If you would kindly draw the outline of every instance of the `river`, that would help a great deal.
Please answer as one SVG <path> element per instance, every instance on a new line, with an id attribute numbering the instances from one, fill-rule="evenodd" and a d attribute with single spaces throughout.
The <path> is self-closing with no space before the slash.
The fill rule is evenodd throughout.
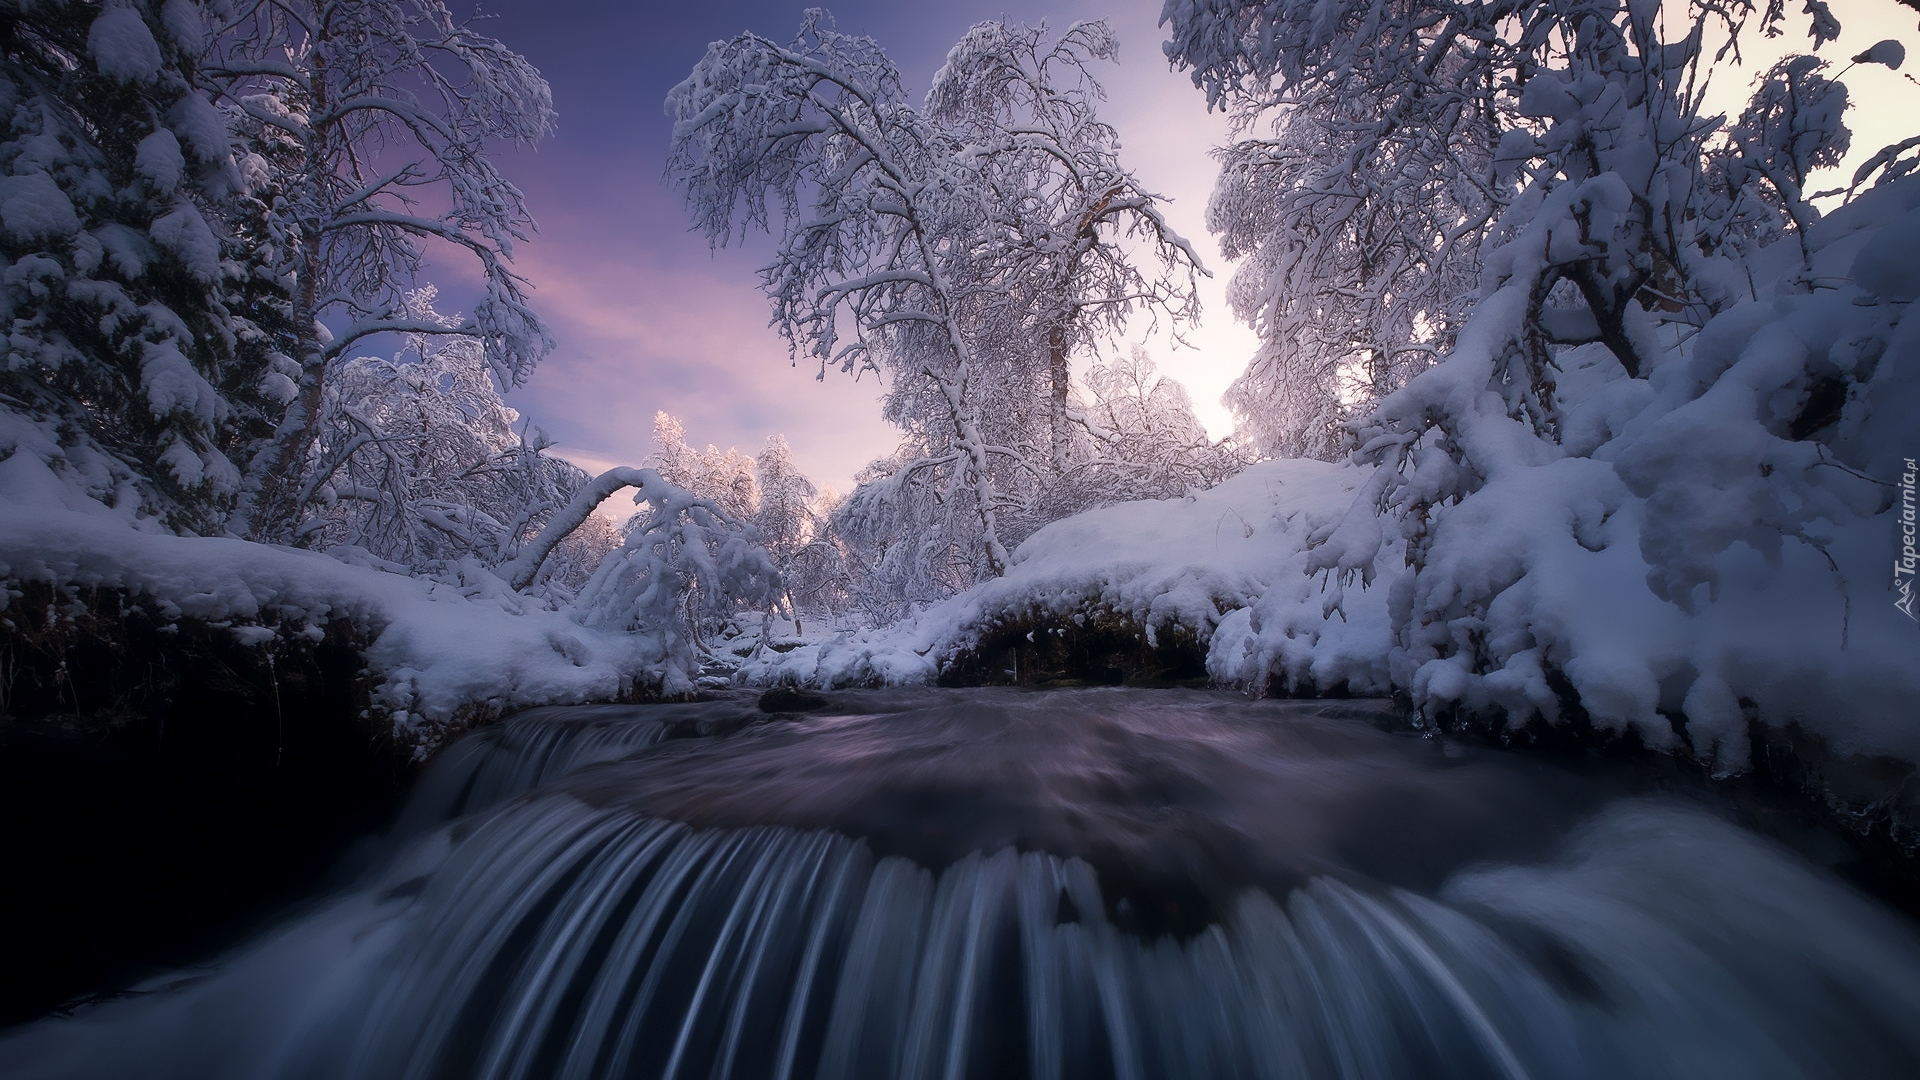
<path id="1" fill-rule="evenodd" d="M 836 692 L 804 713 L 763 714 L 750 696 L 694 704 L 540 709 L 475 735 L 442 754 L 387 832 L 363 846 L 349 880 L 241 949 L 104 1002 L 0 1034 L 0 1077 L 153 1078 L 923 1078 L 1860 1077 L 1920 1075 L 1920 939 L 1912 923 L 1820 866 L 1818 839 L 1760 835 L 1736 808 L 1631 764 L 1515 753 L 1395 733 L 1386 703 L 1257 701 L 1202 691 L 975 689 Z"/>

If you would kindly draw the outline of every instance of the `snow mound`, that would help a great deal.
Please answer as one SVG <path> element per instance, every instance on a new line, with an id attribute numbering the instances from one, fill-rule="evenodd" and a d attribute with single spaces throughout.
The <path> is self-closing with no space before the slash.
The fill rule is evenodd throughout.
<path id="1" fill-rule="evenodd" d="M 1345 617 L 1322 618 L 1341 598 L 1340 584 L 1330 576 L 1307 577 L 1308 541 L 1348 508 L 1373 475 L 1371 467 L 1288 459 L 1258 464 L 1214 488 L 1183 499 L 1126 502 L 1063 519 L 1038 531 L 1015 550 L 1007 573 L 886 628 L 846 633 L 746 663 L 737 676 L 746 682 L 833 686 L 930 682 L 945 662 L 973 647 L 994 624 L 1023 616 L 1058 625 L 1098 612 L 1114 615 L 1142 627 L 1150 645 L 1168 627 L 1178 626 L 1211 643 L 1209 669 L 1217 679 L 1266 683 L 1266 667 L 1277 657 L 1303 657 L 1300 634 L 1336 655 L 1375 656 L 1379 670 L 1365 688 L 1384 688 L 1387 627 L 1384 597 L 1378 590 L 1350 598 Z M 1286 673 L 1294 682 L 1318 679 L 1309 659 Z M 1376 556 L 1383 567 L 1398 558 L 1389 547 Z"/>
<path id="2" fill-rule="evenodd" d="M 1398 536 L 1414 555 L 1373 587 L 1389 597 L 1388 683 L 1436 723 L 1468 718 L 1504 729 L 1573 722 L 1691 756 L 1725 775 L 1750 768 L 1752 724 L 1813 732 L 1835 753 L 1920 760 L 1920 631 L 1895 602 L 1904 481 L 1920 448 L 1920 325 L 1911 312 L 1918 185 L 1908 182 L 1875 190 L 1817 223 L 1808 237 L 1808 264 L 1784 261 L 1779 279 L 1710 319 L 1698 333 L 1662 341 L 1649 370 L 1634 379 L 1603 345 L 1585 345 L 1556 354 L 1550 425 L 1537 423 L 1504 396 L 1501 366 L 1521 332 L 1519 296 L 1506 288 L 1482 301 L 1451 355 L 1382 402 L 1378 412 L 1354 425 L 1388 479 L 1379 500 L 1358 502 L 1330 536 L 1350 538 L 1312 564 L 1348 568 Z M 1313 667 L 1316 678 L 1374 684 L 1377 660 L 1318 645 L 1274 654 L 1275 671 Z"/>
<path id="3" fill-rule="evenodd" d="M 617 700 L 640 688 L 676 693 L 691 689 L 690 674 L 668 659 L 659 637 L 592 628 L 511 589 L 479 565 L 459 568 L 449 581 L 422 580 L 369 556 L 354 561 L 355 548 L 327 554 L 214 537 L 194 537 L 139 531 L 113 513 L 70 508 L 44 499 L 20 500 L 33 489 L 16 476 L 0 502 L 0 581 L 48 583 L 62 588 L 117 588 L 152 601 L 164 617 L 230 625 L 241 643 L 268 648 L 276 635 L 318 630 L 329 622 L 346 621 L 371 643 L 364 658 L 375 681 L 371 704 L 376 712 L 390 717 L 396 739 L 426 752 L 471 714 L 495 715 L 534 705 Z M 16 455 L 3 463 L 17 472 L 37 463 Z M 49 476 L 40 491 L 70 496 Z"/>

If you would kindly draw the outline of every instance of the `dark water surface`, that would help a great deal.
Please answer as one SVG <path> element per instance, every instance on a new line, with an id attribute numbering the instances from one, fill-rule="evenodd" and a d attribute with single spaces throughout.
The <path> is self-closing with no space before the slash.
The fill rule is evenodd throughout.
<path id="1" fill-rule="evenodd" d="M 816 712 L 766 717 L 747 699 L 691 705 L 538 710 L 472 738 L 443 754 L 353 886 L 208 968 L 156 980 L 141 994 L 0 1035 L 0 1076 L 240 1078 L 963 1077 L 1896 1077 L 1920 1075 L 1920 943 L 1911 924 L 1794 851 L 1735 826 L 1710 802 L 1648 797 L 1639 773 L 1386 733 L 1384 704 L 1257 702 L 1207 692 L 916 690 L 835 694 Z"/>

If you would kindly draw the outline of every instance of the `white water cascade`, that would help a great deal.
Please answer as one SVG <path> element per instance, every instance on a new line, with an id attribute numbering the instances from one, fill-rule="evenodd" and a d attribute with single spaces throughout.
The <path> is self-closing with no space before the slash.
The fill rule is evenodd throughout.
<path id="1" fill-rule="evenodd" d="M 542 713 L 451 753 L 405 817 L 417 834 L 363 881 L 203 972 L 157 980 L 141 995 L 26 1027 L 0 1041 L 0 1076 L 594 1080 L 601 1078 L 958 1078 L 1817 1077 L 1913 1076 L 1920 1061 L 1920 942 L 1909 923 L 1795 854 L 1695 806 L 1638 796 L 1589 777 L 1542 774 L 1538 762 L 1396 738 L 1310 706 L 1210 704 L 1209 695 L 1022 695 L 976 691 L 849 701 L 831 715 L 753 727 L 734 736 L 662 739 L 695 712 Z M 1434 872 L 1432 831 L 1479 823 Z M 1529 816 L 1551 824 L 1544 849 L 1531 837 Z"/>

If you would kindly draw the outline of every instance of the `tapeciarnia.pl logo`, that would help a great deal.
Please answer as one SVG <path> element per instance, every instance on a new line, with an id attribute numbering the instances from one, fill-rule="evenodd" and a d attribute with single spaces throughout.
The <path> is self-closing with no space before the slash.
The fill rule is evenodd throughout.
<path id="1" fill-rule="evenodd" d="M 1904 469 L 1900 479 L 1901 506 L 1898 520 L 1900 533 L 1900 552 L 1894 563 L 1894 584 L 1896 595 L 1895 606 L 1909 617 L 1920 621 L 1920 614 L 1916 614 L 1914 587 L 1920 556 L 1916 551 L 1916 473 L 1920 473 L 1913 458 L 1904 459 Z"/>

